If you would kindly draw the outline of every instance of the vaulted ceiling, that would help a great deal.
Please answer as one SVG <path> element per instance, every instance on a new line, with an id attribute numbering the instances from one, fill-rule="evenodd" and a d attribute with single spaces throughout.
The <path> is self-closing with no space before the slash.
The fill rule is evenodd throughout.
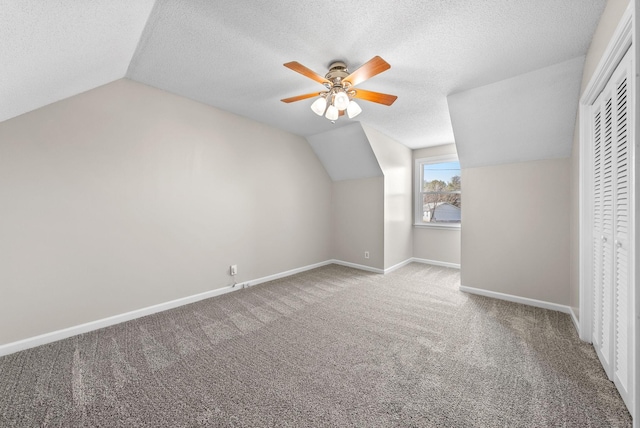
<path id="1" fill-rule="evenodd" d="M 352 71 L 377 54 L 391 64 L 391 69 L 361 84 L 360 88 L 398 95 L 398 100 L 389 107 L 363 101 L 359 120 L 413 149 L 455 141 L 446 97 L 571 60 L 585 54 L 606 0 L 547 0 L 525 1 L 501 0 L 393 0 L 311 1 L 285 0 L 256 2 L 252 0 L 94 0 L 89 2 L 25 0 L 0 0 L 0 122 L 59 100 L 124 77 L 171 92 L 307 137 L 347 125 L 351 122 L 343 117 L 334 124 L 310 112 L 311 99 L 285 105 L 279 99 L 323 89 L 319 84 L 283 67 L 283 63 L 296 60 L 324 76 L 331 60 L 345 60 Z"/>

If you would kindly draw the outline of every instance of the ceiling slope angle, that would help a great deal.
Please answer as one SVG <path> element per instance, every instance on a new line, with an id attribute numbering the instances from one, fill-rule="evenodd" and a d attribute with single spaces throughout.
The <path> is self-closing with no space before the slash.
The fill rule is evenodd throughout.
<path id="1" fill-rule="evenodd" d="M 460 164 L 465 168 L 548 159 L 569 157 L 571 153 L 584 60 L 583 56 L 498 82 L 450 95 L 447 97 Z"/>
<path id="2" fill-rule="evenodd" d="M 384 175 L 363 128 L 359 122 L 351 122 L 346 126 L 305 137 L 318 157 L 333 181 L 369 178 Z"/>
<path id="3" fill-rule="evenodd" d="M 288 0 L 273 2 L 257 2 L 249 0 L 187 1 L 158 1 L 151 14 L 127 73 L 130 79 L 190 98 L 304 137 L 347 126 L 354 119 L 342 118 L 334 124 L 310 111 L 312 99 L 286 104 L 279 101 L 285 96 L 308 93 L 322 88 L 304 76 L 293 74 L 281 64 L 294 60 L 317 72 L 324 70 L 334 61 L 345 61 L 353 71 L 378 54 L 393 66 L 390 70 L 363 83 L 361 89 L 397 95 L 399 99 L 390 107 L 367 102 L 357 119 L 412 149 L 454 142 L 446 95 L 485 85 L 585 55 L 606 0 L 543 0 L 529 1 L 491 0 L 472 2 L 467 0 L 433 1 L 414 0 L 386 1 L 353 0 L 349 5 L 357 14 L 337 13 L 320 22 L 317 17 L 327 15 L 327 2 Z"/>
<path id="4" fill-rule="evenodd" d="M 127 0 L 57 1 L 27 0 L 0 0 L 0 58 L 3 58 L 0 77 L 0 122 L 124 77 L 143 30 L 154 4 L 154 0 L 143 0 L 132 2 Z"/>
<path id="5" fill-rule="evenodd" d="M 368 102 L 357 119 L 412 149 L 454 142 L 454 137 L 446 95 L 475 88 L 585 55 L 606 0 L 538 0 L 534 2 L 505 0 L 431 2 L 421 0 L 385 1 L 353 0 L 349 6 L 359 14 L 335 14 L 319 26 L 317 17 L 326 15 L 326 2 L 287 0 L 266 3 L 247 0 L 134 1 L 114 0 L 77 1 L 0 0 L 0 57 L 4 58 L 0 75 L 0 122 L 124 77 L 193 99 L 304 137 L 346 126 L 354 120 L 342 119 L 333 123 L 310 112 L 311 99 L 288 105 L 279 101 L 285 95 L 315 91 L 313 81 L 293 74 L 281 65 L 294 59 L 314 70 L 324 70 L 334 61 L 345 61 L 353 71 L 378 54 L 394 67 L 360 85 L 362 90 L 398 95 L 398 100 L 390 107 Z"/>

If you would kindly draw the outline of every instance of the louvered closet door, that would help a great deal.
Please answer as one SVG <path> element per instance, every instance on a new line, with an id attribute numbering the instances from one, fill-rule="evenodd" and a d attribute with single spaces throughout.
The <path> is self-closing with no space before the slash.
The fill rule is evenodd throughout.
<path id="1" fill-rule="evenodd" d="M 593 308 L 592 341 L 598 356 L 609 378 L 614 381 L 628 408 L 632 410 L 633 391 L 632 348 L 634 315 L 631 296 L 631 254 L 630 225 L 632 201 L 631 126 L 632 116 L 631 110 L 633 93 L 630 55 L 626 55 L 614 73 L 609 82 L 592 107 L 591 112 L 593 139 L 593 227 L 592 242 L 593 265 L 592 269 L 593 291 Z"/>
<path id="2" fill-rule="evenodd" d="M 592 342 L 601 360 L 603 328 L 602 330 L 603 318 L 603 247 L 604 249 L 602 220 L 603 214 L 602 200 L 603 174 L 602 170 L 603 158 L 603 116 L 602 99 L 605 93 L 602 93 L 592 107 L 593 133 L 593 157 L 594 161 L 593 170 L 593 233 L 592 237 L 593 259 L 593 268 L 592 273 L 593 291 L 592 300 L 593 304 L 592 311 Z"/>
<path id="3" fill-rule="evenodd" d="M 615 107 L 615 129 L 613 130 L 615 143 L 614 216 L 614 243 L 613 247 L 614 255 L 614 318 L 615 346 L 614 381 L 628 408 L 632 408 L 632 354 L 633 311 L 630 286 L 630 229 L 629 225 L 630 213 L 630 141 L 630 122 L 633 118 L 629 113 L 632 93 L 629 88 L 632 84 L 631 65 L 628 53 L 619 68 L 620 73 L 616 72 L 612 78 Z"/>
<path id="4" fill-rule="evenodd" d="M 594 143 L 594 158 L 595 162 L 594 167 L 594 200 L 598 206 L 594 213 L 594 288 L 594 318 L 593 341 L 594 347 L 608 376 L 612 379 L 612 363 L 614 354 L 613 337 L 613 221 L 613 164 L 614 155 L 613 130 L 614 126 L 613 101 L 610 90 L 606 88 L 598 99 L 600 101 L 595 109 L 599 119 L 597 132 L 594 128 L 594 136 L 598 137 L 597 147 Z"/>

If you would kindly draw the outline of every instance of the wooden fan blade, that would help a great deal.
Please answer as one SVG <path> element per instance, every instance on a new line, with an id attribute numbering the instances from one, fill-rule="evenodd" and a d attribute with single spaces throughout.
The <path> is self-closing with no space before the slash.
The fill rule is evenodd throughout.
<path id="1" fill-rule="evenodd" d="M 284 99 L 281 100 L 282 102 L 289 103 L 314 97 L 322 94 L 322 92 L 315 92 L 306 94 L 302 95 L 297 96 Z"/>
<path id="2" fill-rule="evenodd" d="M 355 86 L 364 81 L 389 69 L 391 64 L 389 64 L 379 56 L 376 56 L 370 60 L 354 71 L 348 76 L 342 80 L 347 81 L 352 85 L 350 86 Z"/>
<path id="3" fill-rule="evenodd" d="M 327 83 L 331 83 L 325 78 L 319 75 L 313 71 L 301 64 L 295 61 L 283 64 L 284 66 L 309 78 L 317 82 L 322 84 Z"/>
<path id="4" fill-rule="evenodd" d="M 360 89 L 355 89 L 356 94 L 353 96 L 356 98 L 377 103 L 383 104 L 389 106 L 393 104 L 397 98 L 397 96 L 371 91 Z"/>

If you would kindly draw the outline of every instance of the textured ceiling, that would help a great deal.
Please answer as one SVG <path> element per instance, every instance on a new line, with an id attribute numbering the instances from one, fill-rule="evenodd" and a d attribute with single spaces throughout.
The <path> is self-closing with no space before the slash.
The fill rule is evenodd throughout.
<path id="1" fill-rule="evenodd" d="M 335 59 L 345 60 L 352 70 L 378 54 L 391 64 L 391 69 L 361 84 L 361 88 L 399 95 L 396 104 L 388 107 L 362 101 L 363 112 L 357 119 L 412 148 L 454 142 L 446 98 L 448 94 L 494 82 L 585 54 L 605 3 L 601 0 L 543 0 L 529 1 L 495 0 L 471 1 L 467 0 L 429 1 L 421 0 L 385 1 L 353 0 L 349 2 L 284 0 L 267 2 L 247 0 L 215 1 L 191 0 L 187 1 L 157 1 L 128 72 L 131 79 L 177 93 L 304 136 L 308 136 L 347 124 L 349 120 L 342 118 L 334 125 L 310 112 L 311 99 L 285 105 L 279 99 L 323 89 L 321 85 L 282 66 L 285 62 L 298 61 L 320 74 L 325 74 L 328 64 Z"/>
<path id="2" fill-rule="evenodd" d="M 38 0 L 0 0 L 0 122 L 13 117 L 121 78 L 125 75 L 127 69 L 153 5 L 153 0 L 96 0 L 80 2 L 69 0 L 46 1 Z"/>
<path id="3" fill-rule="evenodd" d="M 331 60 L 344 59 L 352 70 L 378 54 L 391 64 L 391 69 L 361 84 L 361 88 L 399 95 L 395 105 L 388 107 L 363 101 L 359 120 L 413 149 L 455 141 L 446 100 L 448 95 L 495 82 L 585 55 L 606 0 L 546 0 L 524 1 L 502 0 L 392 0 L 312 1 L 286 0 L 259 2 L 251 0 L 128 1 L 114 0 L 73 1 L 0 0 L 0 53 L 3 59 L 0 73 L 0 121 L 125 76 L 303 136 L 309 136 L 347 125 L 351 122 L 343 117 L 334 125 L 310 112 L 311 99 L 285 105 L 279 99 L 323 89 L 320 85 L 282 66 L 284 62 L 297 61 L 323 75 Z"/>

